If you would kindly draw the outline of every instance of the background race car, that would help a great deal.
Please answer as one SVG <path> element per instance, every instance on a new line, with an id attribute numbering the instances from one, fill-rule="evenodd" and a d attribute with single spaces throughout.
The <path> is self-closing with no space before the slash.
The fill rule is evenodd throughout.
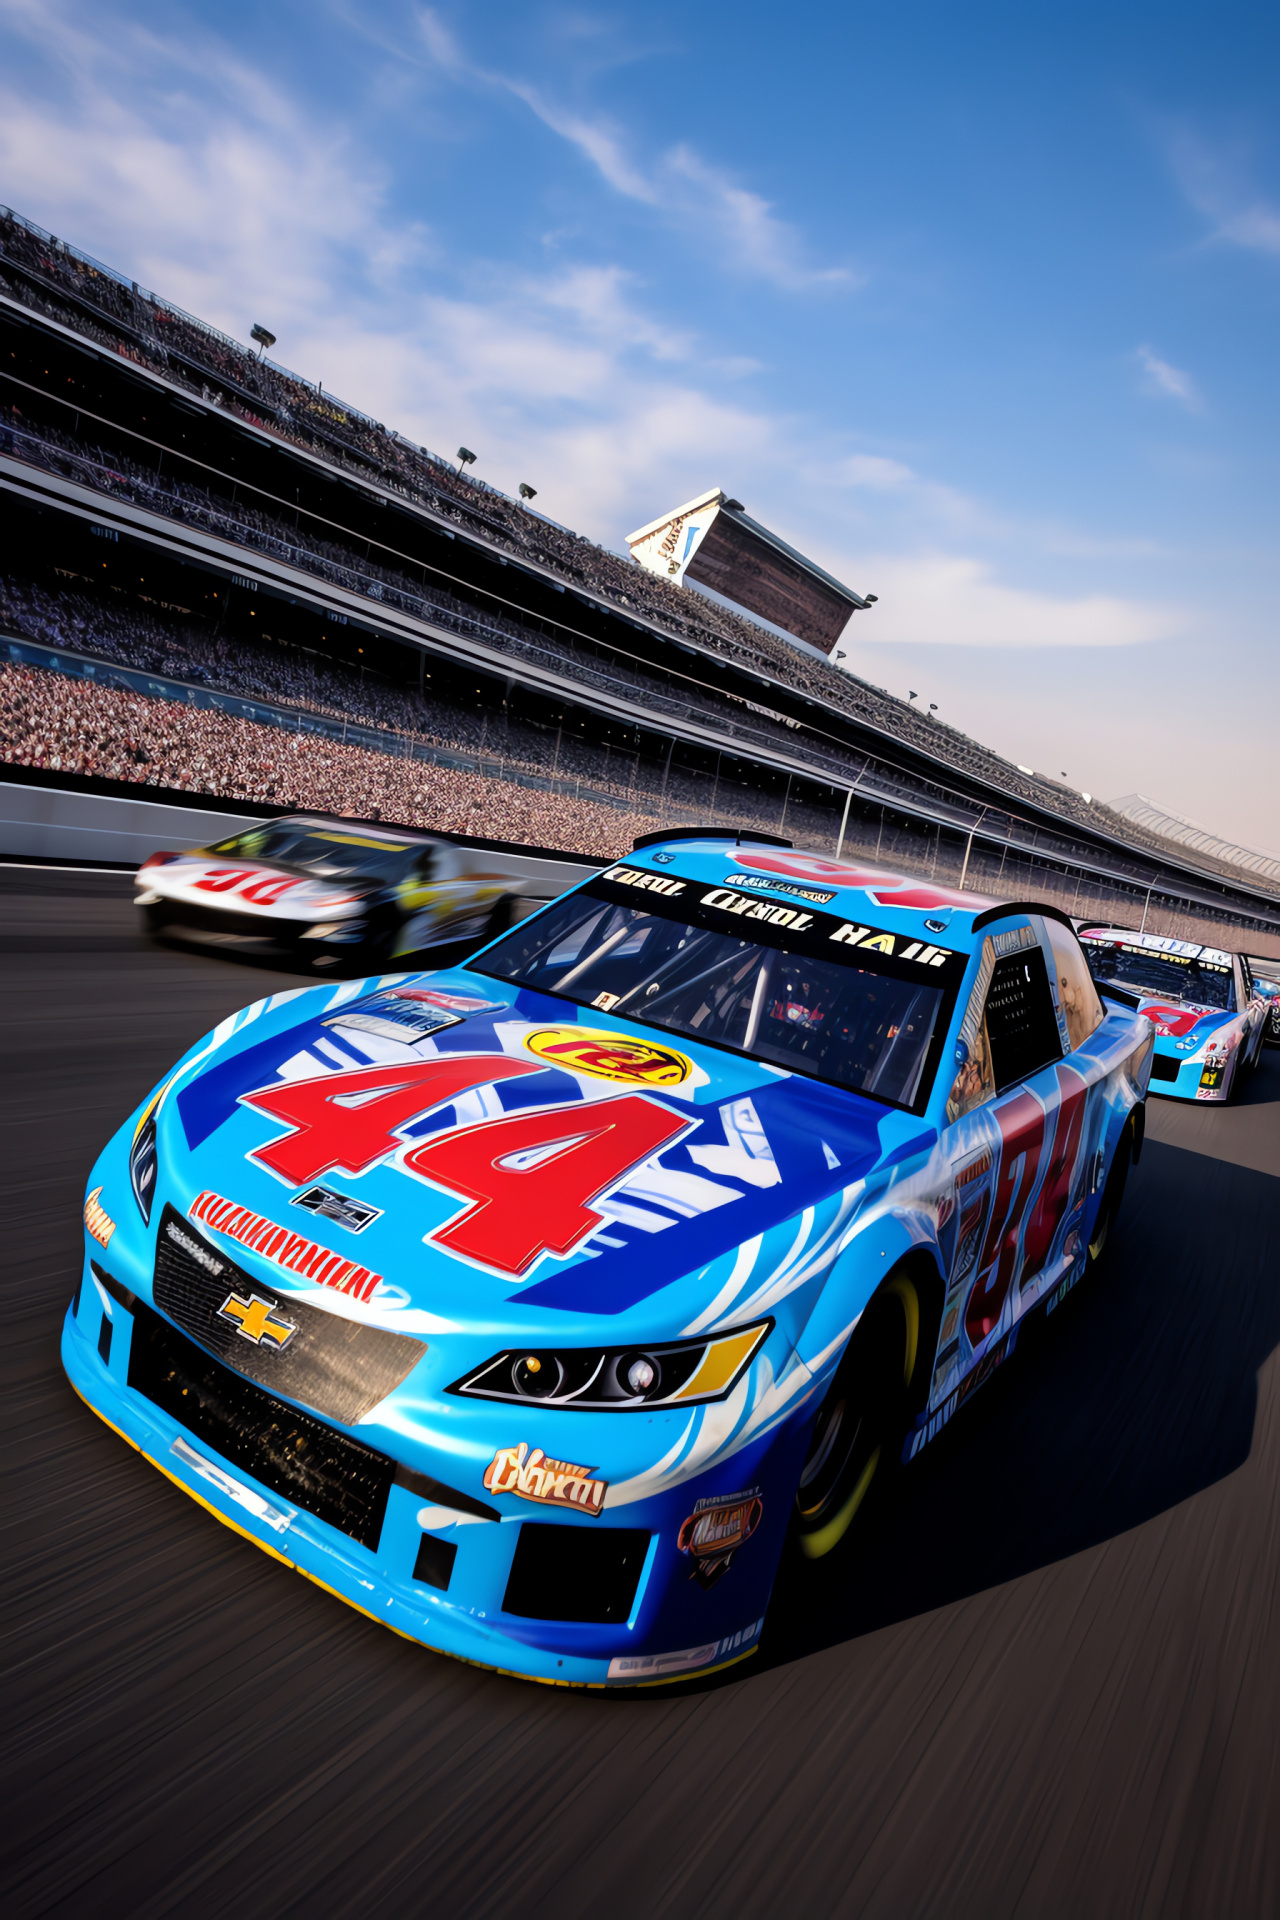
<path id="1" fill-rule="evenodd" d="M 153 935 L 175 935 L 266 954 L 289 954 L 304 961 L 332 966 L 341 959 L 367 971 L 411 955 L 469 940 L 493 937 L 509 925 L 523 883 L 495 870 L 492 858 L 431 835 L 315 815 L 296 815 L 263 822 L 206 849 L 154 853 L 136 875 L 137 902 Z"/>
<path id="2" fill-rule="evenodd" d="M 740 1660 L 757 1648 L 780 1555 L 791 1541 L 801 1566 L 834 1553 L 1013 1350 L 1030 1314 L 1049 1315 L 1102 1252 L 1141 1142 L 1151 1022 L 1098 996 L 1074 931 L 1051 907 L 1000 902 L 791 850 L 762 836 L 686 835 L 639 848 L 457 967 L 283 992 L 230 1017 L 192 1049 L 107 1146 L 89 1179 L 84 1276 L 64 1326 L 63 1361 L 83 1398 L 216 1514 L 358 1607 L 429 1646 L 514 1673 L 568 1684 L 632 1685 L 683 1677 Z"/>
<path id="3" fill-rule="evenodd" d="M 1151 1091 L 1176 1098 L 1224 1102 L 1238 1091 L 1244 1075 L 1258 1062 L 1267 1015 L 1267 1003 L 1257 989 L 1243 955 L 1122 928 L 1081 926 L 1079 934 L 1093 977 L 1102 991 L 1135 1006 L 1154 1023 L 1156 1039 L 1151 1075 Z"/>
<path id="4" fill-rule="evenodd" d="M 1265 1044 L 1280 1046 L 1280 960 L 1258 956 L 1248 956 L 1247 960 L 1255 989 L 1267 1003 L 1267 1015 L 1264 1027 Z"/>

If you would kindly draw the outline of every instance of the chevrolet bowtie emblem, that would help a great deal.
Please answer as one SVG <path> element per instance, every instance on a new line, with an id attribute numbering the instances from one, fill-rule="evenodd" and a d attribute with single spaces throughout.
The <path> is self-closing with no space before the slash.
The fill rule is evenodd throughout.
<path id="1" fill-rule="evenodd" d="M 287 1346 L 297 1332 L 297 1326 L 279 1314 L 276 1305 L 253 1294 L 247 1300 L 232 1292 L 217 1311 L 220 1316 L 233 1322 L 239 1335 L 257 1346 L 266 1343 L 278 1350 Z"/>

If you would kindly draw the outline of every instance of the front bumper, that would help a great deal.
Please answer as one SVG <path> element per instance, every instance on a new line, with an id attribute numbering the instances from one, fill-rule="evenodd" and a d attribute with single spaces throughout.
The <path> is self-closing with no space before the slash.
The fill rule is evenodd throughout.
<path id="1" fill-rule="evenodd" d="M 312 918 L 296 919 L 164 898 L 154 899 L 144 894 L 137 903 L 154 931 L 206 945 L 223 946 L 250 953 L 312 957 L 324 953 L 351 953 L 362 945 L 367 936 L 365 915 L 339 922 Z M 317 926 L 333 926 L 333 932 L 318 936 L 312 931 Z"/>
<path id="2" fill-rule="evenodd" d="M 72 1385 L 89 1406 L 169 1478 L 227 1525 L 370 1617 L 433 1650 L 522 1678 L 564 1685 L 615 1687 L 683 1680 L 743 1660 L 757 1648 L 806 1434 L 798 1421 L 753 1456 L 750 1452 L 658 1496 L 588 1519 L 566 1521 L 555 1530 L 580 1540 L 620 1527 L 639 1545 L 643 1560 L 626 1620 L 582 1622 L 507 1612 L 522 1527 L 557 1522 L 562 1516 L 525 1502 L 528 1512 L 503 1512 L 497 1521 L 447 1515 L 408 1485 L 391 1484 L 373 1546 L 364 1545 L 216 1452 L 198 1432 L 146 1396 L 130 1378 L 135 1331 L 142 1351 L 152 1325 L 168 1330 L 170 1324 L 140 1301 L 131 1308 L 108 1295 L 87 1264 L 64 1325 L 61 1356 Z M 754 1476 L 753 1486 L 767 1479 L 759 1525 L 715 1584 L 700 1583 L 678 1539 L 701 1496 L 722 1495 Z"/>

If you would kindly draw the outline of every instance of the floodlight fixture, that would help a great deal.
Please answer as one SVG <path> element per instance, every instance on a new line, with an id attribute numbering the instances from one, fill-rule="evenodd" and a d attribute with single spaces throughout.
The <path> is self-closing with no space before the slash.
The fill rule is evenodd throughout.
<path id="1" fill-rule="evenodd" d="M 250 337 L 259 345 L 259 355 L 260 359 L 266 349 L 275 345 L 278 338 L 271 331 L 259 323 L 252 325 Z"/>
<path id="2" fill-rule="evenodd" d="M 522 481 L 519 485 L 518 491 L 522 500 L 529 501 L 536 497 L 537 490 L 527 483 Z"/>
<path id="3" fill-rule="evenodd" d="M 918 697 L 918 696 L 915 690 L 909 690 L 909 701 L 914 702 Z"/>
<path id="4" fill-rule="evenodd" d="M 464 465 L 474 464 L 477 458 L 476 454 L 464 446 L 460 446 L 457 451 L 457 457 L 459 464 L 459 473 Z"/>
<path id="5" fill-rule="evenodd" d="M 872 593 L 863 596 L 865 602 L 869 605 L 877 603 L 879 596 Z"/>
<path id="6" fill-rule="evenodd" d="M 843 660 L 848 657 L 846 651 L 838 651 L 835 656 L 837 661 Z"/>
<path id="7" fill-rule="evenodd" d="M 937 703 L 930 703 L 929 708 L 930 713 L 935 713 L 937 710 Z"/>

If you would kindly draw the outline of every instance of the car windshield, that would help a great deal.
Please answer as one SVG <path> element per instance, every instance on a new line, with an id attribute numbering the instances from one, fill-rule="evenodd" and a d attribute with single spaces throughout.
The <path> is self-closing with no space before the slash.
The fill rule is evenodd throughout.
<path id="1" fill-rule="evenodd" d="M 1122 942 L 1089 940 L 1083 943 L 1095 981 L 1111 981 L 1142 993 L 1209 1009 L 1235 1011 L 1235 1001 L 1231 968 L 1219 964 L 1135 947 Z"/>
<path id="2" fill-rule="evenodd" d="M 919 1111 L 927 1100 L 964 956 L 948 953 L 929 963 L 938 950 L 911 943 L 921 959 L 891 958 L 895 936 L 877 935 L 889 948 L 858 953 L 855 946 L 829 944 L 845 932 L 872 938 L 870 928 L 850 927 L 833 916 L 774 907 L 718 889 L 702 893 L 700 903 L 617 898 L 625 889 L 606 878 L 550 906 L 470 964 L 477 971 L 642 1024 L 733 1051 Z M 753 907 L 796 925 L 751 929 L 739 916 Z M 738 907 L 705 905 L 720 897 Z"/>
<path id="3" fill-rule="evenodd" d="M 392 883 L 407 878 L 425 848 L 414 844 L 401 844 L 354 832 L 280 822 L 248 830 L 212 848 L 212 852 L 272 861 L 325 878 L 357 877 Z"/>

